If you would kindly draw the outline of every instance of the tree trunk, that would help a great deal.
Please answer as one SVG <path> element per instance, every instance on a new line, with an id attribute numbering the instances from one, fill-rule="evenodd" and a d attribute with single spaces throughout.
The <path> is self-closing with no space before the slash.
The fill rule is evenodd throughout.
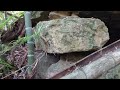
<path id="1" fill-rule="evenodd" d="M 112 68 L 113 68 L 119 64 L 120 64 L 120 40 L 117 41 L 107 46 L 100 50 L 99 50 L 84 58 L 83 58 L 81 62 L 79 61 L 69 68 L 60 73 L 56 75 L 49 79 L 59 79 L 57 78 L 62 79 L 95 79 L 99 77 L 104 73 L 111 69 Z"/>

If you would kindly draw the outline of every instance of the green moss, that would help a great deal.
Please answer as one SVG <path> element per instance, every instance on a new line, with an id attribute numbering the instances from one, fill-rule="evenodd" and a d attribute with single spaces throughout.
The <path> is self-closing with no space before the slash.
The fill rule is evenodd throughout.
<path id="1" fill-rule="evenodd" d="M 67 46 L 71 44 L 71 40 L 69 40 L 68 39 L 67 35 L 65 35 L 61 38 L 63 39 L 61 40 L 64 45 Z M 70 37 L 68 38 L 70 39 Z"/>
<path id="2" fill-rule="evenodd" d="M 94 44 L 94 39 L 92 34 L 90 34 L 88 35 L 89 43 L 89 48 L 93 48 Z"/>

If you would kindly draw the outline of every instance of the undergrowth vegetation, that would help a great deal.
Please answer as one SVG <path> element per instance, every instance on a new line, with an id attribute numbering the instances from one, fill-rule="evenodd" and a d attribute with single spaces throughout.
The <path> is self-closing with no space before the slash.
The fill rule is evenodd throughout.
<path id="1" fill-rule="evenodd" d="M 40 32 L 42 31 L 44 27 L 42 26 L 41 25 L 41 29 L 36 32 L 31 36 L 25 36 L 27 35 L 20 37 L 19 35 L 16 40 L 13 40 L 7 43 L 2 43 L 0 40 L 0 78 L 2 79 L 7 78 L 13 74 L 12 79 L 15 78 L 20 78 L 17 76 L 21 76 L 20 74 L 22 73 L 22 76 L 24 79 L 25 77 L 23 74 L 25 74 L 25 73 L 27 69 L 25 70 L 24 68 L 28 65 L 26 64 L 27 60 L 27 48 L 26 44 L 27 40 L 31 39 L 31 37 L 35 38 L 39 36 Z M 7 19 L 5 21 L 4 16 L 4 12 L 0 11 L 0 38 L 3 31 L 4 33 L 6 24 L 7 26 L 7 31 L 9 30 L 13 30 L 13 26 L 15 26 L 15 22 L 21 18 L 24 18 L 24 12 L 22 11 L 7 11 L 8 15 Z M 21 71 L 21 73 L 17 73 L 20 71 Z M 24 25 L 24 29 L 25 31 L 25 27 Z M 9 38 L 8 36 L 7 38 Z"/>
<path id="2" fill-rule="evenodd" d="M 12 49 L 16 47 L 16 46 L 20 46 L 21 45 L 27 41 L 27 37 L 21 37 L 20 39 L 20 37 L 16 40 L 14 40 L 8 43 L 3 44 L 0 39 L 0 77 L 1 78 L 8 74 L 10 71 L 15 70 L 15 67 L 13 63 L 8 62 L 7 57 L 8 53 L 10 53 Z M 24 14 L 24 12 L 22 11 L 7 11 L 8 15 L 7 13 L 7 19 L 5 20 L 4 16 L 4 12 L 2 11 L 0 11 L 0 38 L 2 33 L 5 29 L 5 25 L 7 25 L 7 30 L 11 30 L 13 28 L 10 26 L 13 26 L 15 22 L 16 21 L 20 18 L 23 18 Z"/>

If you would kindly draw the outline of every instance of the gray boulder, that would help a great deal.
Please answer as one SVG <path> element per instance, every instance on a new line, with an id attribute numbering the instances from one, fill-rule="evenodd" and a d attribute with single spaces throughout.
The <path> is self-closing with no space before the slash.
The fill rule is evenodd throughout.
<path id="1" fill-rule="evenodd" d="M 43 20 L 47 18 L 48 18 L 49 14 L 49 11 L 32 11 L 31 14 L 32 18 L 31 16 L 31 19 L 41 18 L 41 20 Z"/>
<path id="2" fill-rule="evenodd" d="M 38 65 L 37 63 L 36 73 L 34 78 L 37 79 L 43 78 L 42 79 L 50 78 L 66 69 L 71 66 L 76 62 L 79 60 L 79 61 L 87 55 L 91 53 L 92 52 L 87 53 L 89 52 L 83 52 L 85 53 L 79 52 L 69 53 L 57 55 L 58 54 L 53 55 L 55 54 L 48 54 L 43 56 L 43 53 L 45 52 L 38 52 L 38 50 L 35 54 L 36 60 L 39 60 Z"/>
<path id="3" fill-rule="evenodd" d="M 36 26 L 34 32 L 34 33 L 38 34 L 35 37 L 35 42 L 37 49 L 41 49 L 49 53 L 63 53 L 76 52 L 87 51 L 96 50 L 104 46 L 109 39 L 109 36 L 108 29 L 105 25 L 100 19 L 90 18 L 82 18 L 71 16 L 69 16 L 62 19 L 58 19 L 47 21 L 40 21 Z"/>

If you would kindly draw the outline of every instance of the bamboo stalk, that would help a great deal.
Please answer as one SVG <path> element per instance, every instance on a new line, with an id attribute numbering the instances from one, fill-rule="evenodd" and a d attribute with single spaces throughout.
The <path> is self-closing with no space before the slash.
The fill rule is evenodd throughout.
<path id="1" fill-rule="evenodd" d="M 7 20 L 7 11 L 4 11 L 4 19 Z M 8 27 L 7 22 L 5 26 L 5 31 L 7 31 Z"/>
<path id="2" fill-rule="evenodd" d="M 33 64 L 35 59 L 34 58 L 34 44 L 33 37 L 31 37 L 29 36 L 32 36 L 33 32 L 32 34 L 32 29 L 31 16 L 31 12 L 30 11 L 26 11 L 24 15 L 25 17 L 25 24 L 26 28 L 25 26 L 26 31 L 26 35 L 31 38 L 28 39 L 27 41 L 28 49 L 28 57 L 27 55 L 28 59 L 28 64 L 29 66 Z M 29 67 L 28 71 L 28 75 L 31 75 L 32 71 L 32 67 Z"/>

